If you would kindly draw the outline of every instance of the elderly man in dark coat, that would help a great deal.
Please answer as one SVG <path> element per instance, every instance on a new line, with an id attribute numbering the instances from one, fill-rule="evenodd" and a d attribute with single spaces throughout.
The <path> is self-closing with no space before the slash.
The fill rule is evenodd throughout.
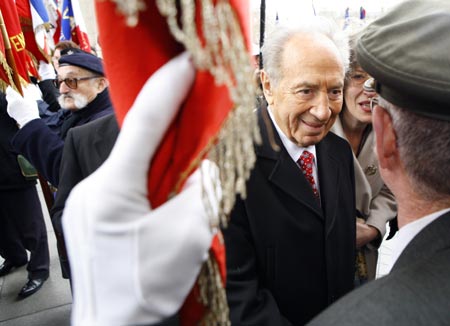
<path id="1" fill-rule="evenodd" d="M 318 18 L 310 24 L 298 27 L 277 27 L 277 31 L 267 38 L 263 49 L 264 69 L 261 73 L 262 86 L 269 108 L 261 107 L 259 113 L 263 144 L 256 149 L 257 160 L 247 185 L 247 198 L 238 200 L 231 215 L 229 227 L 224 230 L 227 259 L 227 293 L 233 325 L 302 325 L 353 287 L 355 252 L 355 198 L 352 153 L 348 143 L 329 131 L 342 107 L 345 70 L 348 65 L 348 45 L 340 40 L 339 31 Z M 264 114 L 268 123 L 264 123 Z"/>
<path id="2" fill-rule="evenodd" d="M 28 101 L 11 89 L 7 88 L 8 113 L 18 124 L 20 129 L 12 139 L 12 143 L 15 150 L 25 156 L 50 183 L 57 187 L 59 180 L 59 170 L 64 142 L 68 130 L 72 127 L 81 125 L 113 112 L 108 90 L 108 82 L 105 77 L 101 59 L 91 54 L 82 51 L 78 51 L 62 56 L 59 61 L 60 65 L 55 83 L 59 87 L 60 93 L 59 102 L 62 108 L 71 110 L 71 114 L 67 115 L 61 127 L 61 137 L 51 131 L 45 123 L 39 117 L 35 101 Z"/>

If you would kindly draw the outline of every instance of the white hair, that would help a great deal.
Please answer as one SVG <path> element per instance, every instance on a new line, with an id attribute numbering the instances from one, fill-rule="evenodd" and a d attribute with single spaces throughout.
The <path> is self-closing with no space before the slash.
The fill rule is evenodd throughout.
<path id="1" fill-rule="evenodd" d="M 285 26 L 276 26 L 276 28 L 267 38 L 261 50 L 264 69 L 271 79 L 272 83 L 277 84 L 280 79 L 281 67 L 281 58 L 285 45 L 291 38 L 293 36 L 300 33 L 309 34 L 319 33 L 325 36 L 331 40 L 335 45 L 340 54 L 345 72 L 347 72 L 349 67 L 349 47 L 347 35 L 338 28 L 337 25 L 327 18 L 318 16 L 314 16 L 309 19 L 304 19 L 295 25 Z"/>

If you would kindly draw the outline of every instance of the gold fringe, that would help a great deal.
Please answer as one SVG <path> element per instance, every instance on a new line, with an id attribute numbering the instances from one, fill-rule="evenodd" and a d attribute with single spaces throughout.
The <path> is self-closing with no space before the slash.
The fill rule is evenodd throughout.
<path id="1" fill-rule="evenodd" d="M 14 83 L 12 75 L 12 70 L 8 64 L 6 58 L 2 52 L 0 52 L 0 63 L 8 79 L 8 81 L 4 81 L 0 80 L 0 88 L 4 93 L 8 85 L 14 86 Z"/>
<path id="2" fill-rule="evenodd" d="M 127 25 L 131 27 L 137 26 L 139 13 L 141 11 L 145 11 L 146 9 L 146 5 L 144 0 L 111 0 L 111 1 L 116 3 L 117 9 L 125 16 Z"/>
<path id="3" fill-rule="evenodd" d="M 156 0 L 157 7 L 162 15 L 167 18 L 169 29 L 176 40 L 184 45 L 190 53 L 197 68 L 208 71 L 213 75 L 217 85 L 227 85 L 234 106 L 217 135 L 211 139 L 206 147 L 181 176 L 174 192 L 178 191 L 180 186 L 184 181 L 206 156 L 218 165 L 220 173 L 220 189 L 216 194 L 217 202 L 220 197 L 218 217 L 214 212 L 212 204 L 207 196 L 203 196 L 205 208 L 209 214 L 212 228 L 227 227 L 228 217 L 234 205 L 237 193 L 246 198 L 246 182 L 255 163 L 256 159 L 254 144 L 262 142 L 254 110 L 256 101 L 257 87 L 254 78 L 254 69 L 251 64 L 238 18 L 228 0 L 218 0 L 214 6 L 214 0 L 199 0 L 201 8 L 201 33 L 197 31 L 196 20 L 196 1 L 188 0 Z M 218 263 L 210 251 L 207 261 L 203 265 L 197 281 L 200 289 L 200 302 L 206 306 L 207 310 L 200 325 L 230 325 L 226 293 L 220 276 Z M 138 24 L 139 10 L 145 10 L 145 3 L 140 0 L 124 1 L 110 0 L 116 2 L 118 9 L 125 15 L 130 26 Z"/>

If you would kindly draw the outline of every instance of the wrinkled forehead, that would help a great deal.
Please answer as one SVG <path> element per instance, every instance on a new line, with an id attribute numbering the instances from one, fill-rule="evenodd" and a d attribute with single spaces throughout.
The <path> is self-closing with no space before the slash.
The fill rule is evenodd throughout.
<path id="1" fill-rule="evenodd" d="M 292 36 L 286 43 L 282 57 L 282 64 L 285 69 L 289 69 L 289 67 L 294 65 L 317 66 L 327 67 L 334 70 L 337 69 L 344 74 L 345 70 L 343 61 L 338 48 L 333 41 L 324 35 L 319 33 L 300 33 Z"/>

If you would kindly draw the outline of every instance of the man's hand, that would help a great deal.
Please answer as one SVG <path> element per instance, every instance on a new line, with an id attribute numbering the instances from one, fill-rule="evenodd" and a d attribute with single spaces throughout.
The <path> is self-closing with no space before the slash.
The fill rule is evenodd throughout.
<path id="1" fill-rule="evenodd" d="M 31 87 L 34 85 L 30 85 L 30 88 L 23 88 L 24 93 L 23 97 L 17 92 L 9 86 L 7 87 L 6 92 L 6 98 L 8 103 L 7 107 L 7 111 L 8 115 L 16 121 L 20 129 L 29 122 L 36 119 L 40 119 L 38 107 L 36 100 L 36 96 Z"/>
<path id="2" fill-rule="evenodd" d="M 151 324 L 173 315 L 177 312 L 194 284 L 203 262 L 206 258 L 214 233 L 211 228 L 202 200 L 202 177 L 198 170 L 189 178 L 182 192 L 158 208 L 152 210 L 147 198 L 147 174 L 151 160 L 163 136 L 189 91 L 194 79 L 194 69 L 186 53 L 172 60 L 155 73 L 144 86 L 126 117 L 119 136 L 110 157 L 97 171 L 74 188 L 67 202 L 63 215 L 63 226 L 72 270 L 74 293 L 74 302 L 72 319 L 73 325 L 120 325 Z M 217 170 L 213 164 L 206 161 L 202 164 L 211 177 L 216 176 Z M 207 194 L 212 194 L 214 186 L 211 182 L 206 188 Z"/>
<path id="3" fill-rule="evenodd" d="M 357 218 L 356 225 L 356 248 L 360 248 L 370 242 L 377 238 L 380 234 L 378 230 L 374 227 L 366 224 L 364 220 L 360 218 Z"/>

